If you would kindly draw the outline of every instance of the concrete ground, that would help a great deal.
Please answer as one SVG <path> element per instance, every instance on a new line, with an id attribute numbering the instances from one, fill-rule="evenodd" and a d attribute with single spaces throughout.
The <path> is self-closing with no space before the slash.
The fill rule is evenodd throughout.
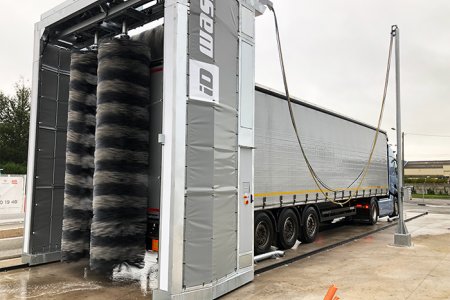
<path id="1" fill-rule="evenodd" d="M 329 286 L 334 283 L 338 288 L 337 295 L 342 299 L 450 299 L 450 205 L 450 201 L 440 200 L 426 200 L 427 206 L 416 205 L 423 200 L 413 200 L 406 204 L 405 210 L 413 215 L 428 210 L 428 215 L 407 223 L 407 227 L 412 234 L 414 246 L 410 248 L 392 247 L 394 227 L 379 232 L 361 239 L 276 269 L 257 275 L 253 282 L 221 298 L 224 299 L 323 299 Z M 139 282 L 131 283 L 119 280 L 112 282 L 105 281 L 84 272 L 85 261 L 77 264 L 56 263 L 30 268 L 12 270 L 0 273 L 0 299 L 138 299 L 151 298 Z"/>
<path id="2" fill-rule="evenodd" d="M 0 222 L 0 268 L 7 267 L 11 265 L 17 264 L 18 260 L 22 254 L 23 240 L 23 222 L 14 221 L 10 222 L 5 222 L 3 219 L 3 222 Z"/>
<path id="3" fill-rule="evenodd" d="M 411 233 L 414 246 L 410 248 L 392 247 L 394 228 L 387 229 L 362 239 L 294 263 L 264 273 L 256 277 L 254 281 L 241 289 L 227 295 L 222 299 L 323 299 L 330 285 L 335 284 L 338 288 L 337 295 L 342 299 L 450 299 L 450 215 L 438 213 L 432 213 L 407 223 L 408 229 Z"/>

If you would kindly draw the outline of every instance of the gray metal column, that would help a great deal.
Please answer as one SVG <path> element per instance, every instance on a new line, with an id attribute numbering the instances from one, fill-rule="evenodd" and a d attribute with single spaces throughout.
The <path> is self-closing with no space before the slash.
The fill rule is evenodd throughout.
<path id="1" fill-rule="evenodd" d="M 164 54 L 163 97 L 163 120 L 162 131 L 164 143 L 162 147 L 160 223 L 159 265 L 159 289 L 154 292 L 154 299 L 165 299 L 182 292 L 182 287 L 184 236 L 185 180 L 186 138 L 186 114 L 187 88 L 186 84 L 187 64 L 187 57 L 186 53 L 188 29 L 188 1 L 165 0 Z"/>
<path id="2" fill-rule="evenodd" d="M 31 101 L 30 136 L 28 156 L 27 197 L 24 242 L 23 253 L 23 261 L 31 265 L 60 260 L 63 202 L 66 140 L 69 81 L 70 51 L 54 45 L 43 45 L 43 29 L 38 22 L 35 28 L 35 44 L 33 68 L 33 85 Z"/>
<path id="3" fill-rule="evenodd" d="M 238 169 L 239 175 L 239 189 L 238 208 L 239 212 L 238 229 L 238 236 L 239 240 L 238 247 L 238 270 L 242 272 L 249 270 L 253 271 L 253 237 L 254 215 L 253 211 L 254 205 L 253 201 L 254 187 L 254 138 L 255 116 L 255 92 L 254 88 L 255 84 L 255 44 L 254 40 L 255 34 L 255 9 L 242 0 L 240 7 L 240 17 L 239 40 L 240 49 L 239 72 L 240 83 L 239 108 L 239 165 Z"/>
<path id="4" fill-rule="evenodd" d="M 163 148 L 160 237 L 160 278 L 159 289 L 153 293 L 154 299 L 209 299 L 216 298 L 253 280 L 253 165 L 255 93 L 254 88 L 254 32 L 255 12 L 254 1 L 233 1 L 189 0 L 189 15 L 186 4 L 175 0 L 165 2 L 165 33 L 164 68 L 164 104 L 163 123 L 173 126 L 163 126 L 165 141 Z M 185 139 L 173 139 L 184 133 Z M 179 115 L 173 115 L 174 110 L 179 111 Z M 178 189 L 183 186 L 183 193 Z"/>
<path id="5" fill-rule="evenodd" d="M 395 24 L 392 28 L 392 32 L 395 36 L 395 54 L 396 62 L 395 60 L 396 74 L 396 115 L 397 151 L 398 173 L 398 189 L 399 211 L 399 219 L 398 226 L 394 235 L 394 244 L 397 246 L 411 246 L 411 235 L 408 231 L 404 220 L 403 205 L 403 170 L 404 166 L 403 157 L 403 144 L 401 124 L 401 112 L 400 89 L 400 72 L 399 39 L 399 29 Z"/>

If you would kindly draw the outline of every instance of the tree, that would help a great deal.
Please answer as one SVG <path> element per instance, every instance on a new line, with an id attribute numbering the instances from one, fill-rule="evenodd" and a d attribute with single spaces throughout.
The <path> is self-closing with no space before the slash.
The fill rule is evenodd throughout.
<path id="1" fill-rule="evenodd" d="M 10 168 L 16 164 L 23 167 L 20 170 L 26 169 L 28 145 L 28 138 L 30 115 L 30 100 L 31 90 L 22 79 L 21 81 L 15 84 L 15 95 L 11 97 L 0 92 L 0 166 L 8 165 Z M 8 169 L 3 171 L 7 173 Z"/>

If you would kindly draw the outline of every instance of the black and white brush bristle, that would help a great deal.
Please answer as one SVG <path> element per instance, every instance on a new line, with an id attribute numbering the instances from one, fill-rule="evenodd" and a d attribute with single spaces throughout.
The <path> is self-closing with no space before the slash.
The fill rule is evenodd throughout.
<path id="1" fill-rule="evenodd" d="M 149 89 L 150 75 L 150 52 L 149 47 L 140 42 L 124 39 L 115 39 L 100 44 L 98 51 L 99 65 L 98 69 L 97 112 L 93 209 L 94 213 L 91 231 L 90 264 L 91 269 L 101 271 L 111 271 L 115 266 L 123 263 L 135 266 L 142 267 L 145 253 L 145 237 L 147 226 L 146 212 L 148 199 L 149 133 L 149 116 L 148 109 L 150 93 Z"/>
<path id="2" fill-rule="evenodd" d="M 92 217 L 93 183 L 94 163 L 95 129 L 97 74 L 97 53 L 92 51 L 86 52 L 73 52 L 71 56 L 68 119 L 66 155 L 66 164 L 63 217 L 62 244 L 62 261 L 75 261 L 89 254 L 90 234 L 90 228 Z"/>

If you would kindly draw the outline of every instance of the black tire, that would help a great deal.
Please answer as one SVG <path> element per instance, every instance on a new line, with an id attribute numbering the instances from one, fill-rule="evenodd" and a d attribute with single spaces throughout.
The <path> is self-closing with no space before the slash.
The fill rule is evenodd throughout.
<path id="1" fill-rule="evenodd" d="M 313 242 L 316 238 L 317 234 L 319 230 L 319 220 L 318 215 L 316 211 L 313 207 L 309 207 L 303 211 L 302 218 L 302 222 L 300 240 L 304 243 L 309 243 Z"/>
<path id="2" fill-rule="evenodd" d="M 281 213 L 278 219 L 277 230 L 278 228 L 278 240 L 280 248 L 284 250 L 292 248 L 295 244 L 297 240 L 299 233 L 299 224 L 297 216 L 292 209 L 284 209 Z"/>
<path id="3" fill-rule="evenodd" d="M 263 212 L 260 212 L 255 215 L 254 224 L 254 250 L 255 256 L 269 251 L 274 239 L 274 228 L 273 223 L 271 219 L 267 213 Z"/>
<path id="4" fill-rule="evenodd" d="M 394 217 L 398 216 L 398 210 L 399 212 L 398 203 L 397 197 L 394 197 L 394 208 L 393 213 L 388 216 L 390 217 Z"/>
<path id="5" fill-rule="evenodd" d="M 369 208 L 368 224 L 373 225 L 377 223 L 379 215 L 378 206 L 376 199 L 372 198 L 370 201 Z"/>

